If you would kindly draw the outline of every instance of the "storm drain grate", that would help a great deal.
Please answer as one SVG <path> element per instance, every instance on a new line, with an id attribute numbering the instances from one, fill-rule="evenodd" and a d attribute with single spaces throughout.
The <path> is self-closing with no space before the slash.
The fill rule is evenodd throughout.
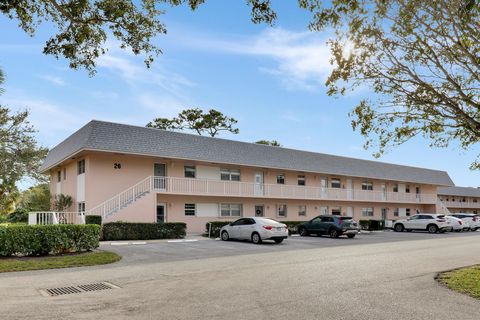
<path id="1" fill-rule="evenodd" d="M 46 296 L 56 296 L 72 294 L 80 293 L 85 292 L 99 291 L 119 288 L 119 287 L 107 282 L 102 282 L 98 283 L 80 285 L 55 288 L 43 289 L 39 291 Z"/>

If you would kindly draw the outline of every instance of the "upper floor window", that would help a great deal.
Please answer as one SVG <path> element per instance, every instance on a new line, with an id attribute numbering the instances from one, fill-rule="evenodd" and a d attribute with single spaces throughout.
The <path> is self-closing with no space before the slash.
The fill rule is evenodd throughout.
<path id="1" fill-rule="evenodd" d="M 393 192 L 398 192 L 399 188 L 398 190 L 398 184 L 394 184 L 393 187 Z"/>
<path id="2" fill-rule="evenodd" d="M 305 186 L 306 182 L 305 177 L 304 175 L 299 175 L 298 178 L 298 185 L 301 186 Z"/>
<path id="3" fill-rule="evenodd" d="M 420 187 L 418 186 L 416 186 L 415 189 L 416 194 L 420 194 Z"/>
<path id="4" fill-rule="evenodd" d="M 66 175 L 67 173 L 66 166 L 63 170 L 63 179 L 66 180 Z"/>
<path id="5" fill-rule="evenodd" d="M 78 175 L 85 173 L 85 159 L 81 159 L 83 160 L 78 161 L 77 166 L 77 171 Z"/>
<path id="6" fill-rule="evenodd" d="M 240 181 L 240 170 L 236 169 L 221 169 L 221 180 L 232 181 Z"/>
<path id="7" fill-rule="evenodd" d="M 477 203 L 477 199 L 473 199 L 473 202 L 476 203 Z"/>
<path id="8" fill-rule="evenodd" d="M 373 217 L 374 215 L 374 209 L 370 207 L 368 208 L 362 208 L 362 216 Z"/>
<path id="9" fill-rule="evenodd" d="M 331 179 L 331 188 L 341 188 L 341 183 L 340 179 L 336 178 L 332 178 L 334 179 Z"/>
<path id="10" fill-rule="evenodd" d="M 57 182 L 61 182 L 61 171 L 59 171 L 61 170 L 57 171 Z"/>
<path id="11" fill-rule="evenodd" d="M 369 181 L 366 181 L 362 182 L 362 190 L 373 190 L 373 183 Z"/>
<path id="12" fill-rule="evenodd" d="M 78 202 L 77 204 L 77 208 L 78 212 L 85 212 L 85 202 Z"/>
<path id="13" fill-rule="evenodd" d="M 227 216 L 240 217 L 242 214 L 242 205 L 240 204 L 221 204 L 221 216 L 224 216 L 229 217 Z"/>
<path id="14" fill-rule="evenodd" d="M 287 206 L 284 204 L 280 205 L 277 205 L 277 216 L 280 217 L 286 217 L 287 215 Z"/>
<path id="15" fill-rule="evenodd" d="M 285 176 L 284 174 L 281 174 L 277 175 L 277 184 L 285 184 Z"/>
<path id="16" fill-rule="evenodd" d="M 195 178 L 196 176 L 196 170 L 195 166 L 184 166 L 184 177 L 187 178 Z"/>
<path id="17" fill-rule="evenodd" d="M 410 193 L 410 185 L 406 185 L 405 190 L 406 193 Z"/>

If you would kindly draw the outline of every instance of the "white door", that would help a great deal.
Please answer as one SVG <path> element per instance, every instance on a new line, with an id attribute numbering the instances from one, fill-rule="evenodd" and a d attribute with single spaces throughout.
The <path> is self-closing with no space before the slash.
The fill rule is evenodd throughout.
<path id="1" fill-rule="evenodd" d="M 353 207 L 347 207 L 347 216 L 349 217 L 353 217 Z"/>
<path id="2" fill-rule="evenodd" d="M 328 183 L 326 178 L 322 178 L 321 181 L 321 193 L 320 197 L 323 198 L 327 198 L 327 193 Z"/>
<path id="3" fill-rule="evenodd" d="M 382 196 L 382 200 L 385 201 L 387 196 L 386 189 L 386 184 L 384 183 L 383 182 L 381 186 Z"/>
<path id="4" fill-rule="evenodd" d="M 320 207 L 320 214 L 323 215 L 328 215 L 328 207 Z"/>
<path id="5" fill-rule="evenodd" d="M 352 179 L 348 179 L 346 180 L 347 186 L 347 199 L 353 199 L 353 183 Z"/>
<path id="6" fill-rule="evenodd" d="M 255 196 L 263 196 L 264 194 L 264 177 L 263 172 L 256 172 L 254 177 L 255 181 L 254 192 Z"/>

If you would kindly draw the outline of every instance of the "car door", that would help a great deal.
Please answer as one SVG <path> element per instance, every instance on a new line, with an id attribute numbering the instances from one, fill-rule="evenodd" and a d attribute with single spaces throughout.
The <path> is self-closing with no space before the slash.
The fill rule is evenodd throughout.
<path id="1" fill-rule="evenodd" d="M 309 232 L 315 234 L 315 233 L 319 233 L 321 228 L 321 217 L 317 217 L 313 219 L 312 219 L 309 224 L 308 229 Z"/>
<path id="2" fill-rule="evenodd" d="M 408 229 L 418 229 L 419 227 L 419 223 L 418 221 L 420 216 L 419 215 L 415 215 L 407 219 L 404 223 L 405 228 Z"/>
<path id="3" fill-rule="evenodd" d="M 238 239 L 240 236 L 241 228 L 245 222 L 244 220 L 246 219 L 242 218 L 237 220 L 232 223 L 231 224 L 228 232 L 231 239 L 232 238 Z"/>
<path id="4" fill-rule="evenodd" d="M 255 229 L 256 221 L 253 219 L 249 218 L 245 218 L 243 223 L 239 228 L 239 239 L 244 239 L 248 240 L 252 237 L 251 236 Z"/>
<path id="5" fill-rule="evenodd" d="M 322 234 L 327 234 L 330 228 L 334 223 L 334 218 L 332 217 L 322 217 L 321 219 L 320 228 L 320 233 Z"/>

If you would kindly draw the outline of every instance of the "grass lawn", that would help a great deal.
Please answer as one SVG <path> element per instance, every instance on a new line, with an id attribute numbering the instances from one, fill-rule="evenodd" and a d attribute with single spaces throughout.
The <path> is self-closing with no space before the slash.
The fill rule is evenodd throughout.
<path id="1" fill-rule="evenodd" d="M 445 285 L 451 289 L 468 295 L 475 298 L 480 299 L 480 265 L 476 265 L 471 267 L 463 268 L 443 273 L 439 275 L 438 280 Z"/>
<path id="2" fill-rule="evenodd" d="M 120 260 L 122 258 L 116 253 L 99 251 L 97 252 L 89 252 L 72 254 L 68 254 L 56 256 L 34 257 L 0 258 L 0 273 L 5 272 L 25 271 L 34 270 L 66 268 L 97 265 L 113 263 Z"/>

